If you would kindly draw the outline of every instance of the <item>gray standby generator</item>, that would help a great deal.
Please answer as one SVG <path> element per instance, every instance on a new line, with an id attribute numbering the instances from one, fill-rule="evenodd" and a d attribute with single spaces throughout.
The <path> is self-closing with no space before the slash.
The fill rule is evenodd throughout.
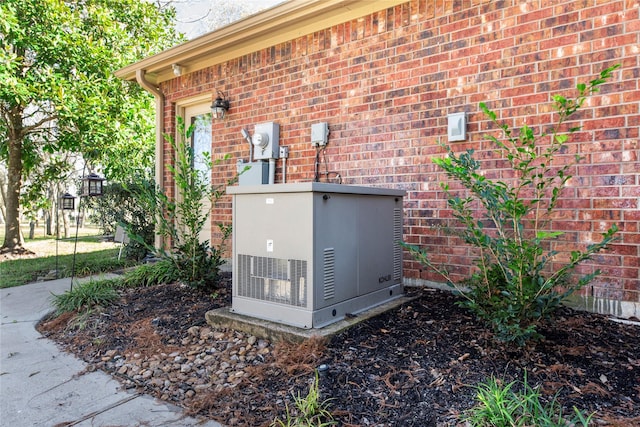
<path id="1" fill-rule="evenodd" d="M 402 250 L 398 243 L 402 239 L 403 199 L 405 192 L 401 190 L 312 182 L 228 187 L 227 194 L 233 195 L 233 293 L 232 312 L 302 328 L 319 328 L 342 319 L 349 313 L 354 314 L 402 296 Z"/>

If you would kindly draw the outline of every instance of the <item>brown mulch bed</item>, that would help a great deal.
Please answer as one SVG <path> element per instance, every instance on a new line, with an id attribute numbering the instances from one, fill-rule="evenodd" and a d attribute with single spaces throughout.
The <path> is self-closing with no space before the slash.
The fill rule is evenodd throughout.
<path id="1" fill-rule="evenodd" d="M 540 328 L 546 339 L 521 348 L 508 346 L 494 340 L 489 330 L 466 311 L 455 304 L 457 297 L 447 292 L 424 289 L 408 289 L 417 298 L 398 308 L 358 324 L 327 341 L 312 340 L 299 345 L 280 343 L 265 357 L 248 364 L 245 375 L 235 386 L 199 391 L 192 397 L 168 399 L 197 414 L 214 419 L 226 425 L 265 426 L 284 414 L 286 402 L 291 408 L 291 395 L 305 395 L 317 367 L 324 363 L 328 368 L 320 377 L 321 397 L 330 399 L 331 411 L 342 426 L 439 426 L 459 424 L 458 415 L 474 404 L 475 385 L 494 376 L 506 382 L 520 381 L 526 376 L 531 385 L 538 385 L 546 399 L 555 396 L 570 414 L 574 406 L 594 415 L 597 425 L 626 426 L 640 425 L 640 326 L 616 323 L 604 316 L 562 308 L 556 317 Z M 228 275 L 217 295 L 204 294 L 176 285 L 124 291 L 119 302 L 82 320 L 85 329 L 67 327 L 78 320 L 72 316 L 42 322 L 40 331 L 94 366 L 117 374 L 111 365 L 99 362 L 108 354 L 193 353 L 193 347 L 184 348 L 189 327 L 206 327 L 204 315 L 208 310 L 230 304 L 230 279 Z M 164 395 L 151 384 L 137 381 L 136 386 L 158 398 Z M 151 325 L 153 333 L 141 335 L 141 325 Z"/>

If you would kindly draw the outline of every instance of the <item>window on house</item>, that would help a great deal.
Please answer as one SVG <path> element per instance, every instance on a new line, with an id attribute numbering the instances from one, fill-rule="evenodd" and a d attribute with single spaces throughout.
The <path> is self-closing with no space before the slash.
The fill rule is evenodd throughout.
<path id="1" fill-rule="evenodd" d="M 191 122 L 194 127 L 193 133 L 191 137 L 191 143 L 194 155 L 193 163 L 193 167 L 201 173 L 206 179 L 209 184 L 211 181 L 211 173 L 208 166 L 211 158 L 212 136 L 212 122 L 211 113 L 192 116 Z"/>

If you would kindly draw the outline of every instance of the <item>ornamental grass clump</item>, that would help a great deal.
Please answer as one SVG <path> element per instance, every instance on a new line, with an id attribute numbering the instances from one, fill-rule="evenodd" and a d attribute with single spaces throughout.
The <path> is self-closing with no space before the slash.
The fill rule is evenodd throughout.
<path id="1" fill-rule="evenodd" d="M 558 427 L 581 426 L 586 427 L 590 424 L 593 414 L 587 415 L 574 406 L 572 415 L 563 413 L 563 408 L 557 400 L 557 394 L 550 401 L 545 402 L 538 387 L 533 387 L 528 383 L 526 375 L 521 385 L 515 381 L 505 384 L 501 381 L 493 377 L 486 381 L 476 386 L 476 405 L 461 416 L 470 426 L 479 427 L 499 426 L 504 427 L 527 427 L 531 426 L 546 427 Z"/>
<path id="2" fill-rule="evenodd" d="M 330 399 L 321 400 L 319 385 L 319 377 L 317 369 L 315 372 L 315 379 L 311 384 L 307 395 L 303 397 L 299 394 L 293 395 L 294 405 L 295 409 L 291 410 L 286 404 L 286 413 L 284 419 L 280 419 L 276 418 L 270 425 L 270 427 L 326 427 L 336 425 L 337 423 L 329 409 Z"/>
<path id="3" fill-rule="evenodd" d="M 116 289 L 117 285 L 117 279 L 115 280 L 101 280 L 97 281 L 91 280 L 85 283 L 82 283 L 61 294 L 53 295 L 53 304 L 56 309 L 56 314 L 59 315 L 66 312 L 77 312 L 90 311 L 97 307 L 104 307 L 109 305 L 115 301 L 119 296 Z"/>
<path id="4" fill-rule="evenodd" d="M 480 170 L 481 164 L 474 156 L 473 149 L 457 155 L 450 147 L 446 147 L 447 157 L 432 159 L 449 177 L 462 185 L 465 191 L 453 191 L 446 182 L 441 184 L 454 217 L 464 227 L 446 230 L 477 249 L 476 270 L 469 278 L 456 284 L 445 267 L 433 263 L 428 252 L 423 248 L 403 243 L 404 247 L 421 263 L 442 275 L 464 298 L 461 304 L 491 325 L 497 337 L 503 341 L 524 344 L 527 340 L 540 337 L 537 328 L 541 320 L 548 317 L 566 298 L 583 287 L 600 274 L 599 270 L 576 278 L 572 276 L 576 266 L 610 245 L 618 228 L 614 225 L 605 232 L 599 242 L 587 246 L 582 250 L 572 250 L 565 265 L 558 269 L 553 269 L 551 263 L 559 253 L 552 248 L 551 242 L 561 237 L 565 233 L 551 230 L 550 223 L 564 188 L 571 177 L 570 171 L 580 160 L 579 155 L 569 162 L 554 161 L 557 154 L 561 154 L 571 134 L 578 131 L 580 127 L 572 127 L 563 132 L 567 120 L 581 108 L 588 96 L 598 91 L 599 86 L 606 82 L 619 65 L 615 65 L 602 71 L 597 79 L 577 85 L 578 96 L 572 100 L 559 95 L 553 96 L 553 105 L 557 113 L 557 125 L 538 136 L 526 125 L 516 132 L 497 120 L 497 114 L 481 102 L 480 108 L 502 132 L 502 139 L 489 135 L 485 136 L 496 145 L 495 152 L 509 164 L 512 178 L 502 180 L 489 178 Z"/>

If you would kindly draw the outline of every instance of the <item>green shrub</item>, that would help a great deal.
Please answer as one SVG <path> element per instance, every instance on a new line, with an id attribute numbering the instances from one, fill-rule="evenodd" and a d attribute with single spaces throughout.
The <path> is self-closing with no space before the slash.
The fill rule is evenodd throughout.
<path id="1" fill-rule="evenodd" d="M 586 416 L 578 409 L 574 407 L 574 415 L 570 418 L 563 414 L 562 407 L 557 401 L 557 394 L 547 404 L 542 401 L 539 389 L 530 386 L 525 375 L 521 391 L 514 390 L 519 385 L 515 381 L 504 385 L 498 380 L 493 377 L 489 380 L 476 386 L 476 397 L 477 403 L 474 407 L 463 414 L 462 419 L 474 427 L 524 427 L 528 426 L 549 427 L 588 426 L 593 414 Z"/>
<path id="2" fill-rule="evenodd" d="M 222 232 L 222 241 L 219 247 L 211 247 L 209 241 L 200 242 L 200 234 L 208 218 L 208 211 L 204 209 L 209 202 L 212 210 L 224 193 L 224 185 L 211 185 L 210 176 L 212 167 L 231 157 L 227 155 L 213 163 L 208 153 L 203 153 L 202 157 L 195 158 L 194 151 L 188 143 L 194 130 L 194 125 L 185 130 L 184 121 L 178 116 L 177 123 L 180 142 L 176 142 L 172 136 L 165 135 L 175 153 L 175 164 L 166 166 L 174 180 L 179 197 L 172 198 L 159 188 L 153 189 L 144 189 L 139 194 L 139 199 L 151 217 L 156 218 L 156 232 L 162 236 L 164 242 L 171 241 L 171 247 L 155 248 L 148 246 L 156 255 L 171 262 L 174 270 L 172 274 L 180 281 L 194 288 L 215 288 L 217 282 L 226 240 L 231 234 L 231 225 L 217 224 Z M 143 239 L 139 236 L 133 235 L 131 239 L 143 243 Z M 235 178 L 224 184 L 230 185 L 238 178 Z M 192 166 L 198 164 L 198 169 Z"/>
<path id="3" fill-rule="evenodd" d="M 194 242 L 178 247 L 172 258 L 175 271 L 178 280 L 188 284 L 193 287 L 203 289 L 209 288 L 212 284 L 216 284 L 219 276 L 220 266 L 225 262 L 221 257 L 221 248 L 211 248 L 208 241 L 202 242 Z"/>
<path id="4" fill-rule="evenodd" d="M 603 70 L 599 77 L 586 84 L 577 84 L 578 95 L 576 99 L 568 99 L 559 95 L 553 97 L 558 119 L 557 125 L 538 137 L 534 136 L 534 130 L 526 125 L 517 132 L 509 130 L 508 125 L 499 123 L 496 114 L 482 102 L 479 107 L 503 133 L 504 141 L 492 136 L 487 136 L 496 146 L 496 152 L 507 161 L 513 172 L 510 180 L 489 179 L 480 169 L 481 163 L 474 158 L 474 150 L 469 150 L 459 155 L 446 146 L 447 157 L 432 159 L 451 178 L 462 184 L 466 192 L 462 195 L 450 189 L 447 183 L 441 183 L 454 217 L 464 226 L 452 232 L 477 249 L 476 273 L 459 285 L 454 282 L 446 268 L 432 263 L 426 250 L 412 245 L 402 244 L 417 260 L 441 274 L 449 284 L 461 292 L 465 299 L 462 303 L 479 317 L 489 322 L 500 340 L 522 344 L 528 339 L 540 337 L 537 331 L 538 323 L 553 312 L 568 296 L 585 286 L 601 272 L 597 271 L 572 281 L 571 274 L 577 265 L 610 245 L 618 229 L 615 225 L 603 234 L 601 241 L 570 253 L 569 261 L 559 269 L 552 271 L 550 263 L 559 252 L 551 249 L 551 241 L 563 235 L 561 231 L 550 231 L 549 225 L 563 189 L 571 177 L 570 170 L 578 161 L 565 163 L 554 162 L 554 157 L 563 151 L 569 135 L 577 131 L 577 127 L 570 128 L 562 135 L 567 119 L 583 105 L 587 96 L 597 91 L 618 66 Z"/>
<path id="5" fill-rule="evenodd" d="M 98 306 L 104 306 L 108 305 L 118 298 L 119 294 L 115 288 L 119 283 L 119 279 L 112 279 L 110 280 L 91 281 L 74 286 L 71 290 L 64 292 L 63 294 L 53 295 L 53 303 L 58 315 L 63 313 L 76 311 L 78 312 L 90 310 Z"/>
<path id="6" fill-rule="evenodd" d="M 148 252 L 147 247 L 152 246 L 154 241 L 154 225 L 153 216 L 146 211 L 145 206 L 139 202 L 137 195 L 144 191 L 154 191 L 154 183 L 141 175 L 136 181 L 128 183 L 111 183 L 105 186 L 103 197 L 87 198 L 85 202 L 87 207 L 91 209 L 90 219 L 101 225 L 105 234 L 114 234 L 117 225 L 121 225 L 129 235 L 134 234 L 140 238 L 131 240 L 125 245 L 123 253 L 127 259 L 141 260 Z"/>

